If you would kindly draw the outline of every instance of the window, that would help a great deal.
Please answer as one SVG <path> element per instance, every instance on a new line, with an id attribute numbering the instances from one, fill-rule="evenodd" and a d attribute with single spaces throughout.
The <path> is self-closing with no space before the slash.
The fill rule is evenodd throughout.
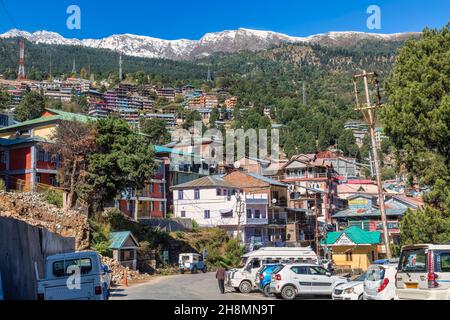
<path id="1" fill-rule="evenodd" d="M 258 270 L 261 266 L 261 261 L 258 259 L 254 259 L 253 261 L 252 259 L 251 266 L 252 264 L 252 269 L 258 268 Z"/>
<path id="2" fill-rule="evenodd" d="M 266 219 L 266 213 L 265 209 L 262 213 L 261 217 L 262 219 Z"/>
<path id="3" fill-rule="evenodd" d="M 450 272 L 450 252 L 441 252 L 440 254 L 436 255 L 436 257 L 440 263 L 437 264 L 440 265 L 440 272 Z"/>
<path id="4" fill-rule="evenodd" d="M 36 182 L 39 183 L 41 182 L 41 176 L 38 172 L 36 175 Z"/>
<path id="5" fill-rule="evenodd" d="M 120 250 L 120 261 L 127 261 L 134 260 L 134 258 L 135 254 L 134 249 L 122 249 L 124 250 Z"/>
<path id="6" fill-rule="evenodd" d="M 260 219 L 260 210 L 255 210 L 255 219 Z"/>
<path id="7" fill-rule="evenodd" d="M 206 219 L 210 219 L 210 210 L 205 210 L 204 213 L 204 218 Z"/>
<path id="8" fill-rule="evenodd" d="M 154 183 L 151 183 L 150 186 L 150 192 L 153 193 L 155 188 L 154 187 Z"/>
<path id="9" fill-rule="evenodd" d="M 183 200 L 184 199 L 184 195 L 183 190 L 178 190 L 178 200 Z"/>
<path id="10" fill-rule="evenodd" d="M 413 250 L 404 250 L 400 259 L 400 270 L 404 272 L 426 272 L 426 267 L 427 255 L 424 249 L 417 249 Z"/>
<path id="11" fill-rule="evenodd" d="M 218 188 L 216 190 L 216 196 L 221 196 L 221 190 L 222 189 Z"/>
<path id="12" fill-rule="evenodd" d="M 247 209 L 247 218 L 250 219 L 252 218 L 252 210 L 251 209 Z"/>
<path id="13" fill-rule="evenodd" d="M 6 153 L 4 152 L 0 152 L 0 163 L 6 164 Z"/>
<path id="14" fill-rule="evenodd" d="M 323 268 L 319 267 L 309 267 L 309 270 L 310 274 L 315 275 L 326 275 L 327 271 Z"/>
<path id="15" fill-rule="evenodd" d="M 231 210 L 227 212 L 222 212 L 221 215 L 222 218 L 232 218 L 233 216 L 233 210 Z"/>
<path id="16" fill-rule="evenodd" d="M 296 267 L 292 267 L 291 269 L 294 273 L 299 274 L 305 275 L 308 274 L 308 268 L 306 267 L 302 267 L 298 266 Z"/>
<path id="17" fill-rule="evenodd" d="M 43 162 L 45 158 L 45 154 L 44 156 L 45 152 L 41 149 L 39 149 L 38 152 L 38 157 L 37 155 L 38 161 L 39 161 Z"/>
<path id="18" fill-rule="evenodd" d="M 182 218 L 185 218 L 186 216 L 186 211 L 182 210 L 180 214 Z"/>
<path id="19" fill-rule="evenodd" d="M 194 199 L 196 200 L 200 199 L 200 191 L 199 189 L 195 189 L 194 192 Z"/>
<path id="20" fill-rule="evenodd" d="M 353 261 L 352 256 L 352 252 L 346 252 L 346 261 Z"/>
<path id="21" fill-rule="evenodd" d="M 59 186 L 58 185 L 57 179 L 56 176 L 50 176 L 50 184 L 55 187 Z"/>
<path id="22" fill-rule="evenodd" d="M 59 261 L 55 261 L 53 264 L 53 275 L 56 277 L 60 277 L 69 276 L 73 274 L 74 272 L 67 269 L 71 266 L 78 266 L 80 269 L 80 273 L 83 274 L 88 274 L 92 269 L 92 264 L 91 259 L 87 258 L 86 259 L 64 260 Z"/>

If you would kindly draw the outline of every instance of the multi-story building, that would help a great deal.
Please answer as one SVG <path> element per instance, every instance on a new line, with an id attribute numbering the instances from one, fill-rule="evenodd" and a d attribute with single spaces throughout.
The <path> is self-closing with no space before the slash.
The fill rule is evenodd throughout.
<path id="1" fill-rule="evenodd" d="M 165 98 L 169 101 L 173 102 L 175 99 L 176 94 L 176 90 L 172 88 L 157 88 L 156 91 L 157 96 L 161 98 Z"/>
<path id="2" fill-rule="evenodd" d="M 281 242 L 286 241 L 286 225 L 287 189 L 287 185 L 283 183 L 255 173 L 248 173 L 236 170 L 224 176 L 224 180 L 236 186 L 246 194 L 248 195 L 257 194 L 265 194 L 267 197 L 269 205 L 268 210 L 268 224 L 265 231 L 265 234 L 262 235 L 264 242 Z"/>
<path id="3" fill-rule="evenodd" d="M 157 167 L 143 189 L 138 191 L 131 189 L 127 189 L 122 192 L 121 199 L 117 201 L 116 205 L 123 214 L 137 221 L 141 221 L 149 219 L 160 218 L 165 218 L 167 210 L 166 201 L 167 201 L 166 194 L 166 175 L 164 160 L 157 158 L 155 160 Z"/>
<path id="4" fill-rule="evenodd" d="M 220 176 L 207 176 L 199 179 L 172 187 L 174 202 L 174 213 L 177 218 L 189 218 L 195 220 L 200 226 L 207 227 L 219 227 L 225 229 L 231 236 L 235 237 L 239 236 L 245 244 L 256 237 L 263 237 L 266 232 L 269 221 L 268 202 L 267 194 L 262 193 L 260 194 L 255 193 L 251 194 L 244 192 L 237 186 L 227 181 Z"/>
<path id="5" fill-rule="evenodd" d="M 0 174 L 5 181 L 9 188 L 30 191 L 34 191 L 39 183 L 54 186 L 57 184 L 56 179 L 57 170 L 61 162 L 61 157 L 57 154 L 50 154 L 41 148 L 42 144 L 49 142 L 54 131 L 61 121 L 78 121 L 85 122 L 93 120 L 93 118 L 81 115 L 65 112 L 59 110 L 47 109 L 40 118 L 35 119 L 12 125 L 4 128 L 0 128 L 0 146 L 2 163 Z"/>
<path id="6" fill-rule="evenodd" d="M 324 159 L 325 161 L 329 161 L 332 165 L 334 170 L 338 175 L 346 178 L 350 177 L 354 177 L 358 176 L 358 171 L 356 162 L 356 158 L 348 157 L 344 157 L 341 151 L 334 151 L 328 150 L 326 151 L 320 152 L 316 155 L 318 159 Z"/>
<path id="7" fill-rule="evenodd" d="M 166 123 L 166 127 L 168 127 L 170 128 L 175 126 L 176 124 L 176 118 L 175 114 L 155 113 L 144 113 L 140 115 L 140 117 L 146 119 L 150 119 L 154 118 L 164 120 Z"/>
<path id="8" fill-rule="evenodd" d="M 204 108 L 209 109 L 210 109 L 214 108 L 218 106 L 218 99 L 217 95 L 207 93 L 209 94 L 203 94 L 200 99 L 200 103 L 202 104 Z"/>
<path id="9" fill-rule="evenodd" d="M 349 121 L 345 123 L 344 128 L 352 131 L 353 134 L 356 140 L 356 144 L 360 147 L 363 145 L 363 141 L 365 136 L 369 133 L 369 128 L 367 124 L 360 121 Z"/>
<path id="10" fill-rule="evenodd" d="M 236 97 L 231 97 L 227 99 L 226 99 L 224 103 L 225 107 L 228 109 L 234 109 L 236 107 L 238 100 L 238 98 Z"/>
<path id="11" fill-rule="evenodd" d="M 335 210 L 338 203 L 337 187 L 338 183 L 337 175 L 330 161 L 318 158 L 316 154 L 303 154 L 294 156 L 282 167 L 281 174 L 276 178 L 289 185 L 290 194 L 288 207 L 292 208 L 309 210 L 312 206 L 318 208 L 318 217 L 319 221 L 329 223 L 331 220 L 331 213 Z M 312 199 L 309 194 L 314 194 Z"/>

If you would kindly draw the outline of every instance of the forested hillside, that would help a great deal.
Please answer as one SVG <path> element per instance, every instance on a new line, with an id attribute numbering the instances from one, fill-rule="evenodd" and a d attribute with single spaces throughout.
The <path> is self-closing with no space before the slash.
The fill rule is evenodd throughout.
<path id="1" fill-rule="evenodd" d="M 208 89 L 217 88 L 226 88 L 230 93 L 239 97 L 239 107 L 252 107 L 240 115 L 236 112 L 235 127 L 270 127 L 271 123 L 283 124 L 281 141 L 288 156 L 301 152 L 311 152 L 336 145 L 347 154 L 360 158 L 364 158 L 359 149 L 355 147 L 353 136 L 344 130 L 343 125 L 347 120 L 360 118 L 353 110 L 354 102 L 352 76 L 364 69 L 378 72 L 382 82 L 392 68 L 396 53 L 404 42 L 385 42 L 377 40 L 367 40 L 350 47 L 340 47 L 297 44 L 287 44 L 258 52 L 245 52 L 230 54 L 214 54 L 209 57 L 187 62 L 129 57 L 124 56 L 124 71 L 132 78 L 138 79 L 136 72 L 140 71 L 140 81 L 143 73 L 149 75 L 142 81 L 165 86 L 181 86 L 188 83 Z M 74 58 L 78 72 L 82 67 L 85 73 L 90 71 L 96 79 L 117 79 L 118 61 L 118 54 L 108 50 L 69 46 L 49 45 L 26 43 L 27 74 L 29 78 L 42 79 L 48 77 L 51 68 L 53 75 L 70 74 Z M 13 77 L 18 58 L 17 39 L 0 40 L 0 72 L 6 77 Z M 263 109 L 271 107 L 272 121 L 263 115 Z M 213 83 L 207 83 L 206 79 L 208 67 L 212 71 Z M 303 105 L 303 83 L 306 90 L 306 105 Z"/>

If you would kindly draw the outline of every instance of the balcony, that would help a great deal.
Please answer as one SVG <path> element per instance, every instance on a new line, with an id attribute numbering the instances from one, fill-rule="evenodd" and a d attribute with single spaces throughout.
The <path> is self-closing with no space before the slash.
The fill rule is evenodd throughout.
<path id="1" fill-rule="evenodd" d="M 245 220 L 245 224 L 248 225 L 267 225 L 269 223 L 269 219 L 265 218 L 246 218 Z"/>

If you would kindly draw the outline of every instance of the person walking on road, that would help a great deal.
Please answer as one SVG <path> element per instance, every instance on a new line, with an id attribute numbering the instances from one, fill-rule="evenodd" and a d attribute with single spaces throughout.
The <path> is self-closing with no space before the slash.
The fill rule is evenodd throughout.
<path id="1" fill-rule="evenodd" d="M 216 278 L 218 281 L 219 291 L 220 289 L 221 294 L 224 294 L 225 292 L 225 288 L 224 284 L 225 280 L 225 275 L 226 271 L 225 268 L 221 267 L 219 267 L 216 273 Z"/>

